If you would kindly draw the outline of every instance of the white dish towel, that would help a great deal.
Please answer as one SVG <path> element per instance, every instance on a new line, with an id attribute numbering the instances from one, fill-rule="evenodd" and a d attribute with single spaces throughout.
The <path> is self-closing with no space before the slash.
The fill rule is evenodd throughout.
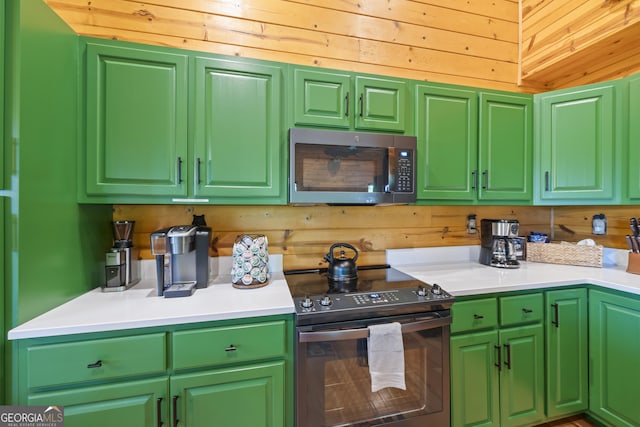
<path id="1" fill-rule="evenodd" d="M 368 358 L 371 381 L 372 392 L 376 392 L 381 389 L 388 387 L 393 387 L 406 390 L 405 379 L 404 350 L 401 326 L 398 322 L 368 326 L 369 335 L 368 340 Z"/>

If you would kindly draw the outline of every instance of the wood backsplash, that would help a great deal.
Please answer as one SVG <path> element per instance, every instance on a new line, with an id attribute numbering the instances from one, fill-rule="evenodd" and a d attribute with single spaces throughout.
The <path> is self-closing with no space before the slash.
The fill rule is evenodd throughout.
<path id="1" fill-rule="evenodd" d="M 113 220 L 135 219 L 134 244 L 140 248 L 142 258 L 151 259 L 149 235 L 155 230 L 172 225 L 191 223 L 194 214 L 203 215 L 213 232 L 210 256 L 230 256 L 234 241 L 238 234 L 259 233 L 268 236 L 270 253 L 283 255 L 285 269 L 312 267 L 324 264 L 322 258 L 333 243 L 343 242 L 352 244 L 360 250 L 359 264 L 364 265 L 385 262 L 385 249 L 402 248 L 471 245 L 480 244 L 479 234 L 468 234 L 466 227 L 467 215 L 476 214 L 479 228 L 481 218 L 519 219 L 522 236 L 534 231 L 550 233 L 556 242 L 562 240 L 573 242 L 589 237 L 608 247 L 626 248 L 624 237 L 628 233 L 629 216 L 640 216 L 640 208 L 636 206 L 577 206 L 551 207 L 515 206 L 344 206 L 207 206 L 167 205 L 114 205 Z M 606 236 L 591 235 L 591 216 L 604 212 L 608 220 L 608 232 Z"/>
<path id="2" fill-rule="evenodd" d="M 472 245 L 479 244 L 479 234 L 468 234 L 466 229 L 467 215 L 476 214 L 479 227 L 481 218 L 506 218 L 520 220 L 523 235 L 534 231 L 550 232 L 551 209 L 546 207 L 412 206 L 303 206 L 195 206 L 173 205 L 115 205 L 113 220 L 135 220 L 134 244 L 139 247 L 143 258 L 151 258 L 149 236 L 154 230 L 173 225 L 191 223 L 193 214 L 205 215 L 207 223 L 214 230 L 210 255 L 215 256 L 230 256 L 234 241 L 238 234 L 264 233 L 268 238 L 270 253 L 283 254 L 285 269 L 319 266 L 323 264 L 322 258 L 333 243 L 343 242 L 352 244 L 360 250 L 359 263 L 363 265 L 385 262 L 385 249 L 398 248 Z"/>

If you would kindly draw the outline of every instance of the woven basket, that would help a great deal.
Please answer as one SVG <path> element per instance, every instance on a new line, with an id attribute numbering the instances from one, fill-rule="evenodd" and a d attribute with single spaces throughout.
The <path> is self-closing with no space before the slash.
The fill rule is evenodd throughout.
<path id="1" fill-rule="evenodd" d="M 603 259 L 603 246 L 585 246 L 567 242 L 555 243 L 537 243 L 527 242 L 526 257 L 527 261 L 558 264 L 597 267 L 602 267 Z"/>

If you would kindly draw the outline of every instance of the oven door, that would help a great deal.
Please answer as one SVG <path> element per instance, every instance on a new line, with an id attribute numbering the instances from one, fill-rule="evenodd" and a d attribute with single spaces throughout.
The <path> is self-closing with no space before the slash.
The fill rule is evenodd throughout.
<path id="1" fill-rule="evenodd" d="M 391 317 L 329 325 L 317 325 L 297 328 L 296 377 L 296 427 L 359 426 L 372 426 L 385 425 L 402 426 L 449 425 L 449 327 L 451 320 L 449 311 L 408 316 Z M 367 360 L 367 325 L 397 321 L 402 324 L 405 364 L 406 390 L 387 388 L 375 392 L 371 392 L 371 382 Z"/>

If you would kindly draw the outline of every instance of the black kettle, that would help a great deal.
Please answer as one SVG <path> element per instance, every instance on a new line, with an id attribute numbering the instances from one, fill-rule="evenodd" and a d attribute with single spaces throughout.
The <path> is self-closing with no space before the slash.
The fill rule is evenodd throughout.
<path id="1" fill-rule="evenodd" d="M 327 275 L 329 280 L 334 281 L 349 281 L 357 279 L 358 275 L 357 270 L 356 261 L 358 257 L 358 252 L 354 246 L 346 243 L 336 243 L 331 246 L 329 252 L 323 258 L 330 263 L 329 264 Z M 334 257 L 334 250 L 340 247 L 351 249 L 355 255 L 351 258 L 346 258 L 344 249 L 340 251 L 340 256 L 337 258 Z"/>

